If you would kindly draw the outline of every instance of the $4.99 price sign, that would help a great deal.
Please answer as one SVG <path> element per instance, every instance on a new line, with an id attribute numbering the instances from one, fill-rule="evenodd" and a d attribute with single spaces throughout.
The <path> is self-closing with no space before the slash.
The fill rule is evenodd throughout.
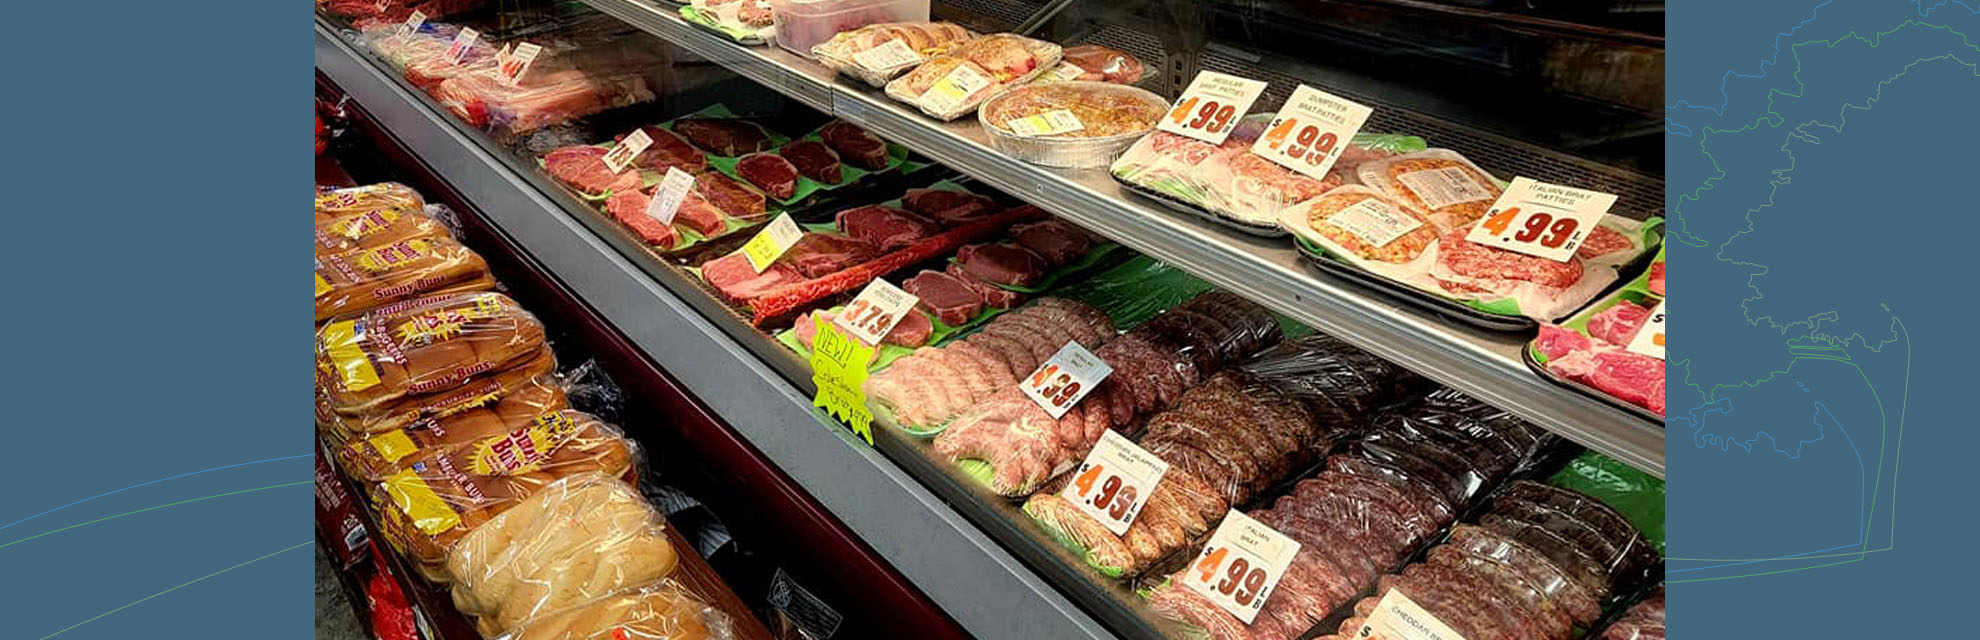
<path id="1" fill-rule="evenodd" d="M 1074 341 L 1070 341 L 1029 376 L 1019 381 L 1020 390 L 1037 403 L 1056 420 L 1060 418 L 1112 372 L 1112 367 Z"/>
<path id="2" fill-rule="evenodd" d="M 834 322 L 851 336 L 868 344 L 877 344 L 908 313 L 912 312 L 919 298 L 877 277 L 839 314 L 833 318 Z"/>
<path id="3" fill-rule="evenodd" d="M 1060 492 L 1060 496 L 1075 505 L 1078 510 L 1095 519 L 1116 535 L 1124 535 L 1169 468 L 1168 463 L 1142 449 L 1117 432 L 1108 429 L 1075 473 L 1074 480 Z"/>
<path id="4" fill-rule="evenodd" d="M 1465 238 L 1471 242 L 1566 263 L 1575 254 L 1581 243 L 1600 222 L 1617 199 L 1616 195 L 1545 183 L 1517 176 Z"/>
<path id="5" fill-rule="evenodd" d="M 1195 590 L 1247 624 L 1252 622 L 1301 547 L 1300 543 L 1233 509 L 1229 512 L 1206 544 L 1203 551 L 1183 573 L 1183 585 Z"/>
<path id="6" fill-rule="evenodd" d="M 1302 83 L 1292 94 L 1266 131 L 1251 147 L 1252 152 L 1317 180 L 1323 180 L 1340 155 L 1346 144 L 1350 142 L 1372 112 L 1372 108 L 1329 94 Z"/>
<path id="7" fill-rule="evenodd" d="M 1221 144 L 1228 136 L 1265 88 L 1268 83 L 1210 71 L 1203 71 L 1197 75 L 1157 126 L 1159 130 L 1186 136 L 1213 144 Z"/>

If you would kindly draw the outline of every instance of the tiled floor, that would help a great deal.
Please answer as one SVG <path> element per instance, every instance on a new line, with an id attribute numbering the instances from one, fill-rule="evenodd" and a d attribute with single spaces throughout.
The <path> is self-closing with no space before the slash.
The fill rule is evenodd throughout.
<path id="1" fill-rule="evenodd" d="M 316 555 L 316 579 L 315 586 L 316 612 L 315 639 L 320 640 L 370 640 L 369 632 L 363 629 L 334 573 L 335 569 L 319 548 Z"/>

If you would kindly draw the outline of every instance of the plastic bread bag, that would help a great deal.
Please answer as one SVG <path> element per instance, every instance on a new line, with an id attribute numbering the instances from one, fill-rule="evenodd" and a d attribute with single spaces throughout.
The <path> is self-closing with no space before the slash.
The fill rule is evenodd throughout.
<path id="1" fill-rule="evenodd" d="M 1360 182 L 1406 203 L 1423 212 L 1443 231 L 1466 227 L 1480 218 L 1503 191 L 1496 179 L 1457 152 L 1446 149 L 1435 148 L 1418 152 L 1361 163 L 1354 171 Z"/>
<path id="2" fill-rule="evenodd" d="M 684 20 L 720 34 L 741 44 L 755 46 L 766 44 L 776 37 L 770 2 L 766 0 L 693 0 L 680 8 L 679 13 Z"/>
<path id="3" fill-rule="evenodd" d="M 423 417 L 403 428 L 368 434 L 358 434 L 339 452 L 350 475 L 368 481 L 380 480 L 400 470 L 399 462 L 421 451 L 458 446 L 527 426 L 543 416 L 571 408 L 565 393 L 552 376 L 531 376 L 508 388 L 491 379 L 486 386 L 477 385 L 467 388 L 449 402 L 456 410 Z"/>
<path id="4" fill-rule="evenodd" d="M 933 56 L 942 54 L 976 36 L 965 29 L 954 24 L 941 22 L 903 22 L 874 24 L 839 33 L 812 47 L 811 51 L 820 63 L 841 73 L 858 79 L 875 88 L 883 87 L 893 78 L 912 69 Z"/>
<path id="5" fill-rule="evenodd" d="M 412 238 L 375 247 L 325 255 L 315 258 L 314 285 L 316 320 L 320 322 L 334 316 L 353 314 L 399 301 L 431 295 L 493 289 L 495 282 L 485 263 L 479 255 L 448 236 L 426 236 Z"/>
<path id="6" fill-rule="evenodd" d="M 406 543 L 408 556 L 424 564 L 446 563 L 449 551 L 462 537 L 561 477 L 594 471 L 614 476 L 632 476 L 638 459 L 637 447 L 616 428 L 586 414 L 569 410 L 546 415 L 528 426 L 459 446 L 420 451 L 400 461 L 400 470 L 375 484 L 410 526 Z"/>
<path id="7" fill-rule="evenodd" d="M 1058 45 L 1013 34 L 993 34 L 973 39 L 944 54 L 930 59 L 906 74 L 887 83 L 885 93 L 895 100 L 913 105 L 927 115 L 946 121 L 971 113 L 987 98 L 1009 87 L 1027 82 L 1056 65 L 1063 51 Z"/>
<path id="8" fill-rule="evenodd" d="M 474 616 L 484 636 L 491 637 L 510 630 L 529 619 L 619 591 L 657 583 L 675 570 L 678 559 L 666 532 L 667 523 L 634 488 L 615 476 L 592 472 L 566 476 L 543 487 L 460 539 L 447 556 L 446 565 L 453 584 L 452 598 L 459 611 Z"/>
<path id="9" fill-rule="evenodd" d="M 500 636 L 495 640 L 716 640 L 736 637 L 732 623 L 726 615 L 703 602 L 698 596 L 674 580 L 668 580 L 651 586 L 619 592 L 533 618 L 511 632 Z"/>
<path id="10" fill-rule="evenodd" d="M 390 305 L 361 314 L 336 318 L 317 331 L 315 350 L 319 383 L 334 410 L 345 415 L 360 414 L 407 396 L 452 390 L 474 375 L 497 371 L 528 361 L 546 351 L 542 324 L 508 297 L 494 293 L 437 295 Z"/>
<path id="11" fill-rule="evenodd" d="M 356 412 L 340 413 L 330 409 L 330 424 L 340 430 L 362 437 L 404 429 L 415 429 L 433 426 L 436 421 L 475 410 L 500 407 L 513 396 L 540 398 L 559 386 L 552 377 L 558 364 L 552 349 L 542 349 L 528 359 L 503 369 L 472 375 L 454 387 L 429 393 L 408 395 Z M 502 415 L 527 419 L 542 411 L 514 411 L 515 404 L 499 410 Z"/>
<path id="12" fill-rule="evenodd" d="M 344 188 L 318 188 L 315 194 L 315 224 L 323 224 L 347 216 L 385 210 L 392 210 L 400 212 L 419 212 L 426 204 L 419 193 L 407 186 L 399 183 L 378 183 L 374 184 Z"/>
<path id="13" fill-rule="evenodd" d="M 314 225 L 315 255 L 320 258 L 329 255 L 363 249 L 370 249 L 417 238 L 449 234 L 449 229 L 439 221 L 427 215 L 423 209 L 403 210 L 396 208 L 386 208 L 342 216 Z"/>

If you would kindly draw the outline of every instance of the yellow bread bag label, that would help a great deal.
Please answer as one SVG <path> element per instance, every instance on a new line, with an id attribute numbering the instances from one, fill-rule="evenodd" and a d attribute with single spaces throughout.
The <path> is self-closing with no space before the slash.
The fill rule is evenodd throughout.
<path id="1" fill-rule="evenodd" d="M 408 517 L 414 526 L 429 535 L 437 535 L 459 526 L 461 522 L 459 515 L 426 482 L 414 469 L 407 469 L 391 475 L 382 483 L 393 503 Z"/>
<path id="2" fill-rule="evenodd" d="M 419 446 L 402 430 L 396 430 L 368 437 L 364 444 L 369 446 L 388 462 L 395 462 L 419 450 Z M 353 447 L 360 446 L 354 443 Z"/>
<path id="3" fill-rule="evenodd" d="M 357 319 L 330 323 L 323 330 L 322 345 L 342 387 L 348 391 L 360 391 L 380 384 L 379 375 L 361 345 L 362 338 Z"/>

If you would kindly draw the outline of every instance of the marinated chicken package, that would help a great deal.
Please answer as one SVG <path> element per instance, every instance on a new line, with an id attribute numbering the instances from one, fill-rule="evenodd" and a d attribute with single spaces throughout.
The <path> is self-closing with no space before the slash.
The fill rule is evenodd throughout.
<path id="1" fill-rule="evenodd" d="M 686 21 L 745 45 L 758 46 L 768 44 L 774 37 L 775 31 L 771 5 L 768 0 L 693 0 L 679 8 L 679 15 Z"/>
<path id="2" fill-rule="evenodd" d="M 1097 82 L 1073 81 L 1020 86 L 996 95 L 983 104 L 978 117 L 995 148 L 1019 160 L 1049 166 L 1074 167 L 1104 167 L 1124 149 L 1152 129 L 1167 110 L 1167 100 L 1142 89 Z"/>
<path id="3" fill-rule="evenodd" d="M 1661 336 L 1644 339 L 1648 344 L 1637 342 L 1638 334 L 1648 327 L 1664 302 L 1663 253 L 1661 248 L 1652 268 L 1616 292 L 1578 312 L 1560 324 L 1542 323 L 1538 336 L 1527 345 L 1528 360 L 1545 374 L 1574 388 L 1644 410 L 1659 418 L 1665 415 L 1665 366 Z"/>
<path id="4" fill-rule="evenodd" d="M 992 34 L 970 40 L 948 52 L 930 59 L 905 74 L 886 83 L 885 94 L 898 101 L 913 105 L 925 114 L 946 121 L 972 113 L 983 101 L 1007 88 L 1025 83 L 1053 68 L 1061 58 L 1062 48 L 1056 44 L 1012 34 Z"/>
<path id="5" fill-rule="evenodd" d="M 875 88 L 882 88 L 891 80 L 935 56 L 943 54 L 974 37 L 973 33 L 957 25 L 944 22 L 895 22 L 869 25 L 834 35 L 828 40 L 813 46 L 811 51 L 820 63 L 838 72 L 858 79 Z"/>

